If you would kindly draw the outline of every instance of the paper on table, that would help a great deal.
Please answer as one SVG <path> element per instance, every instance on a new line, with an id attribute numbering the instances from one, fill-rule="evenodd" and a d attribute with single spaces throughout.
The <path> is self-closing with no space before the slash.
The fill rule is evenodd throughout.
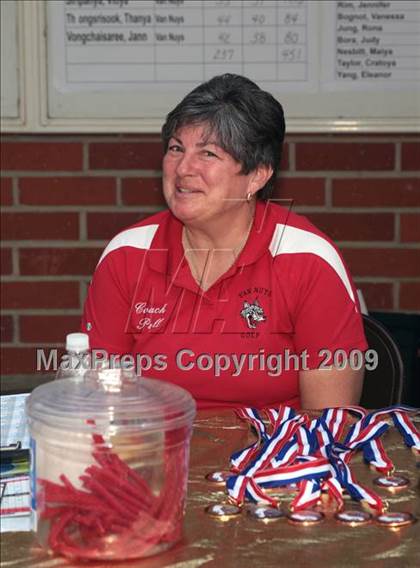
<path id="1" fill-rule="evenodd" d="M 1 532 L 12 531 L 26 531 L 30 530 L 30 485 L 29 476 L 23 476 L 17 477 L 3 478 L 0 483 L 1 498 L 0 501 L 0 528 Z"/>
<path id="2" fill-rule="evenodd" d="M 0 410 L 1 414 L 0 427 L 0 447 L 8 446 L 20 441 L 22 449 L 29 449 L 29 434 L 27 421 L 25 411 L 25 404 L 26 398 L 30 395 L 27 393 L 14 395 L 2 395 L 0 398 Z"/>
<path id="3" fill-rule="evenodd" d="M 31 521 L 31 515 L 27 515 L 23 516 L 4 516 L 0 517 L 0 533 L 11 532 L 27 532 L 31 531 L 32 526 Z"/>
<path id="4" fill-rule="evenodd" d="M 1 465 L 0 498 L 0 532 L 21 531 L 31 531 L 30 498 L 30 485 L 28 473 L 29 463 L 27 455 L 23 452 L 18 452 L 18 455 L 9 460 L 8 456 L 2 454 Z M 30 444 L 28 426 L 25 411 L 25 403 L 29 393 L 13 395 L 4 395 L 0 397 L 0 446 L 6 447 L 20 442 L 20 448 L 28 450 Z"/>

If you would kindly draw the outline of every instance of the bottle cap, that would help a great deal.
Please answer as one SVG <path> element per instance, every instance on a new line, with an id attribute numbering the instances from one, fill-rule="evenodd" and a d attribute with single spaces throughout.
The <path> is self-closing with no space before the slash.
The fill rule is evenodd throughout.
<path id="1" fill-rule="evenodd" d="M 71 333 L 66 336 L 66 350 L 68 351 L 79 352 L 89 350 L 89 336 L 84 333 Z"/>

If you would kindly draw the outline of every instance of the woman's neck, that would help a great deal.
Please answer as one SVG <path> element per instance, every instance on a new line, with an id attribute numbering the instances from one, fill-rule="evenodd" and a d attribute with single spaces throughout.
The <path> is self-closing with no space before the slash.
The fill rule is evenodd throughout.
<path id="1" fill-rule="evenodd" d="M 183 234 L 183 245 L 186 257 L 193 277 L 202 289 L 206 290 L 231 268 L 247 242 L 253 224 L 255 209 L 255 203 L 249 209 L 249 213 L 245 223 L 237 223 L 230 229 L 225 220 L 220 228 L 219 226 L 217 232 L 208 230 L 208 228 L 197 228 L 184 225 Z"/>
<path id="2" fill-rule="evenodd" d="M 246 204 L 246 209 L 243 214 L 234 222 L 229 222 L 222 217 L 210 224 L 204 225 L 199 225 L 184 223 L 184 229 L 185 239 L 190 248 L 198 251 L 229 250 L 236 252 L 236 257 L 244 246 L 249 235 L 253 223 L 256 207 L 255 202 Z"/>

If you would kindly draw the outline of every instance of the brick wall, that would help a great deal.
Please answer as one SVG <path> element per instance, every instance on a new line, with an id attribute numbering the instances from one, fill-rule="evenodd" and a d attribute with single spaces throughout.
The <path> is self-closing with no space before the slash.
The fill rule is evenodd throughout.
<path id="1" fill-rule="evenodd" d="M 1 268 L 2 272 L 2 318 L 1 331 L 3 380 L 16 380 L 34 371 L 36 346 L 61 346 L 66 333 L 77 329 L 88 282 L 103 247 L 118 230 L 165 206 L 160 191 L 161 146 L 158 135 L 124 136 L 35 135 L 31 136 L 9 135 L 3 137 L 1 186 L 2 226 Z M 282 166 L 283 174 L 277 188 L 277 197 L 293 198 L 295 211 L 306 215 L 338 243 L 371 310 L 420 312 L 420 139 L 413 135 L 289 135 Z"/>

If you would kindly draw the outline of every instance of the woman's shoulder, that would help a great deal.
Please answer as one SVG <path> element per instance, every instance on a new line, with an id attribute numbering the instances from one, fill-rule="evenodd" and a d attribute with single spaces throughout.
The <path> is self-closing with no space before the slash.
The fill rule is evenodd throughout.
<path id="1" fill-rule="evenodd" d="M 272 232 L 272 239 L 270 247 L 273 256 L 288 252 L 315 252 L 321 249 L 329 249 L 338 250 L 333 240 L 315 225 L 305 216 L 296 213 L 284 206 L 273 203 L 268 204 L 269 213 L 267 217 L 270 221 L 270 228 Z"/>
<path id="2" fill-rule="evenodd" d="M 274 266 L 301 263 L 306 266 L 310 263 L 318 263 L 321 259 L 331 265 L 339 263 L 342 256 L 334 242 L 305 216 L 295 213 L 289 206 L 270 201 L 258 203 L 256 214 L 256 226 L 261 246 L 267 247 L 274 260 Z"/>
<path id="3" fill-rule="evenodd" d="M 98 264 L 100 264 L 107 256 L 116 251 L 126 250 L 141 251 L 149 250 L 154 239 L 159 229 L 167 225 L 170 218 L 170 211 L 164 210 L 140 220 L 134 224 L 122 230 L 113 237 L 104 250 Z"/>
<path id="4" fill-rule="evenodd" d="M 286 226 L 304 231 L 310 234 L 314 234 L 331 242 L 331 239 L 325 234 L 304 215 L 294 212 L 291 206 L 283 205 L 273 202 L 267 202 L 266 205 L 269 213 L 268 217 L 273 225 L 281 225 L 282 228 Z"/>
<path id="5" fill-rule="evenodd" d="M 147 227 L 153 227 L 158 228 L 161 226 L 166 225 L 171 216 L 170 210 L 166 209 L 140 219 L 133 224 L 123 229 L 114 237 L 114 239 L 125 233 L 134 229 L 143 229 Z"/>
<path id="6" fill-rule="evenodd" d="M 349 272 L 340 251 L 333 241 L 304 216 L 288 211 L 283 207 L 275 206 L 273 213 L 277 217 L 269 249 L 274 259 L 274 265 L 281 276 L 288 274 L 302 284 L 305 281 L 311 285 L 322 274 L 334 279 L 338 278 L 344 285 L 352 299 L 354 299 L 354 293 Z"/>

